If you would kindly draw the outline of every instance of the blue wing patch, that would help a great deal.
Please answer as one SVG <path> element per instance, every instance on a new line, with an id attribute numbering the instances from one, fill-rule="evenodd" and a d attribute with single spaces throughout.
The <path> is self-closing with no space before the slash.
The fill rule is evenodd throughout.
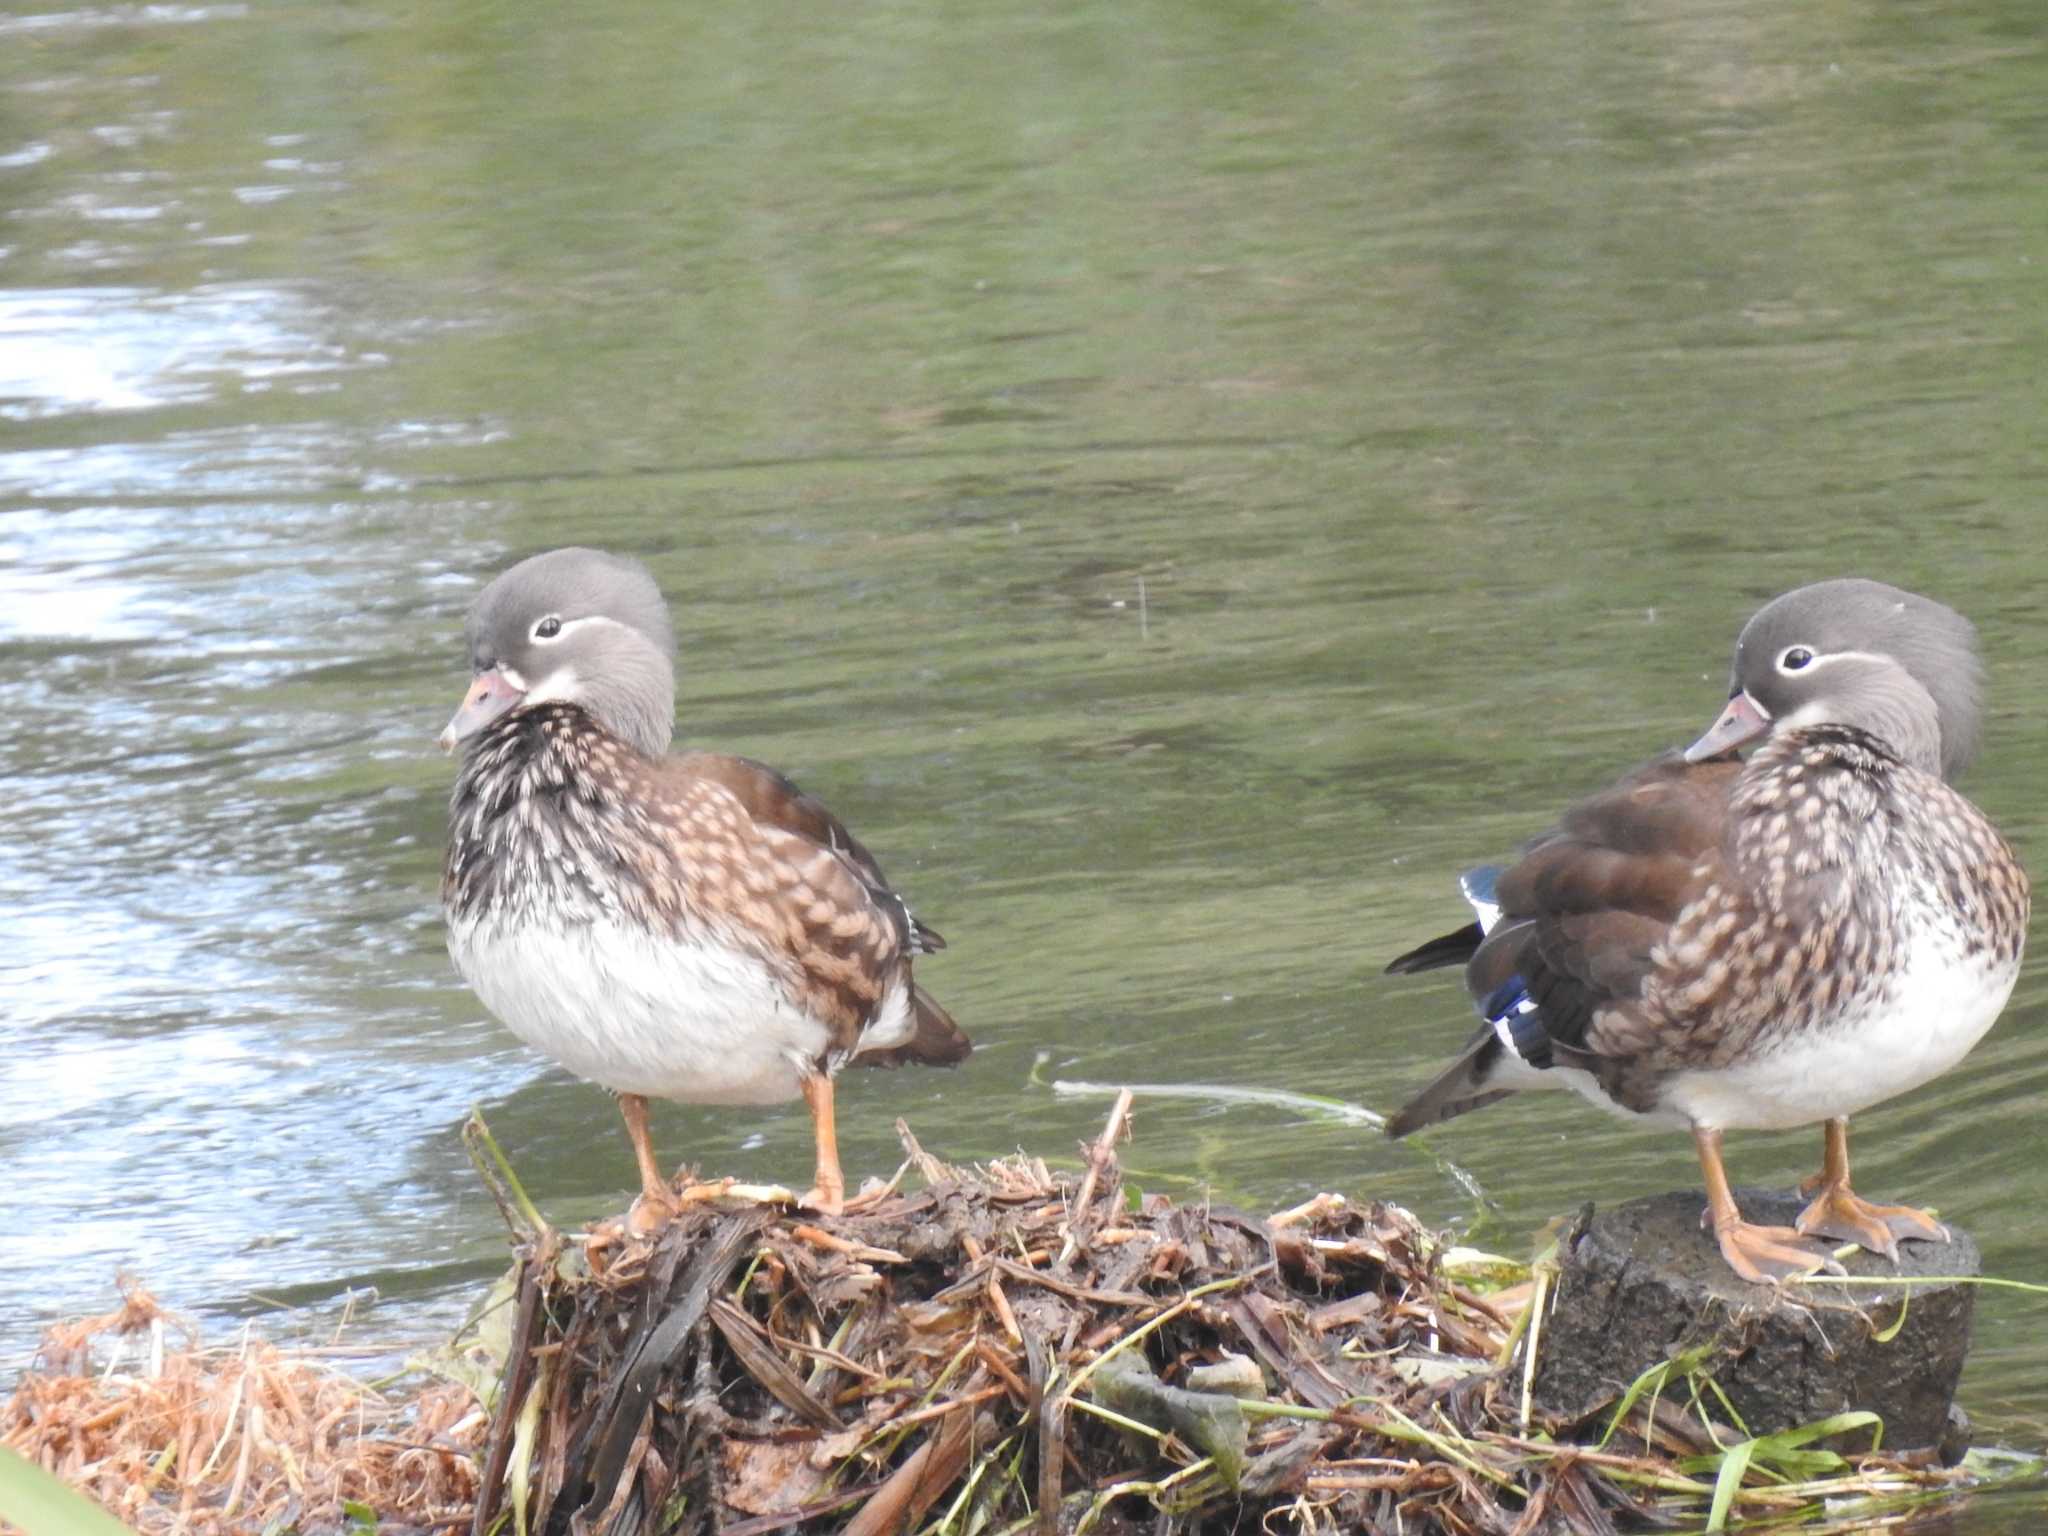
<path id="1" fill-rule="evenodd" d="M 1541 1022 L 1522 978 L 1517 974 L 1508 978 L 1479 1004 L 1479 1011 L 1501 1040 L 1528 1064 L 1541 1069 L 1552 1066 L 1551 1041 Z M 1495 892 L 1502 866 L 1477 866 L 1459 877 L 1460 889 L 1477 916 L 1482 932 L 1490 932 L 1502 914 Z"/>
<path id="2" fill-rule="evenodd" d="M 1462 893 L 1473 908 L 1481 926 L 1482 932 L 1490 932 L 1500 915 L 1500 908 L 1495 894 L 1499 877 L 1503 871 L 1500 866 L 1479 866 L 1460 874 L 1459 885 Z"/>

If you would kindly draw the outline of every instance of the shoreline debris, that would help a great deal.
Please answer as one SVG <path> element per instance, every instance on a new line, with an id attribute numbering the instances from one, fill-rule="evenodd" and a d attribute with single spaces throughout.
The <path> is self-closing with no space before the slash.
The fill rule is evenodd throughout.
<path id="1" fill-rule="evenodd" d="M 472 1390 L 450 1381 L 414 1382 L 406 1396 L 389 1395 L 359 1380 L 318 1350 L 280 1348 L 246 1331 L 233 1347 L 202 1348 L 195 1328 L 165 1310 L 142 1287 L 124 1279 L 120 1308 L 53 1329 L 0 1414 L 0 1442 L 140 1532 L 216 1533 L 340 1527 L 352 1511 L 394 1511 L 400 1524 L 448 1530 L 466 1526 L 476 1501 L 479 1457 L 489 1419 Z M 109 1339 L 139 1341 L 120 1350 L 110 1364 L 95 1364 L 94 1347 Z M 0 1531 L 10 1506 L 0 1490 Z"/>
<path id="2" fill-rule="evenodd" d="M 250 1339 L 231 1351 L 165 1348 L 155 1372 L 93 1373 L 89 1346 L 100 1333 L 163 1327 L 164 1313 L 137 1290 L 121 1311 L 55 1335 L 0 1417 L 0 1441 L 85 1490 L 141 1532 L 472 1531 L 484 1536 L 848 1533 L 852 1536 L 1116 1536 L 1168 1527 L 1185 1532 L 1394 1530 L 1455 1536 L 1527 1536 L 1781 1520 L 1815 1533 L 1965 1490 L 1995 1475 L 2038 1475 L 2038 1462 L 1988 1453 L 1950 1469 L 1933 1458 L 1826 1449 L 1839 1424 L 1747 1438 L 1717 1426 L 1712 1380 L 1670 1370 L 1654 1390 L 1632 1389 L 1595 1444 L 1553 1440 L 1527 1421 L 1525 1360 L 1547 1273 L 1450 1248 L 1399 1207 L 1325 1195 L 1269 1217 L 1126 1191 L 1115 1151 L 1131 1112 L 1124 1094 L 1074 1174 L 1021 1154 L 971 1171 L 942 1164 L 899 1123 L 905 1166 L 830 1222 L 787 1207 L 714 1198 L 693 1204 L 653 1239 L 633 1239 L 615 1222 L 572 1237 L 540 1221 L 477 1121 L 469 1132 L 515 1232 L 515 1272 L 495 1311 L 501 1376 L 478 1394 L 443 1379 L 402 1400 Z"/>

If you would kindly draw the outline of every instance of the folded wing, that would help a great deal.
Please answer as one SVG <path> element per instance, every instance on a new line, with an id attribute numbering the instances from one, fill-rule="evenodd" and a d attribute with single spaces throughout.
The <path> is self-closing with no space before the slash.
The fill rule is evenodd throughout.
<path id="1" fill-rule="evenodd" d="M 1488 906 L 1466 885 L 1482 921 L 1408 952 L 1388 968 L 1405 972 L 1464 961 L 1468 990 L 1486 1023 L 1458 1057 L 1389 1122 L 1389 1134 L 1399 1135 L 1479 1107 L 1540 1080 L 1535 1076 L 1560 1063 L 1588 1067 L 1593 1024 L 1609 1009 L 1626 1008 L 1636 999 L 1674 920 L 1717 871 L 1729 795 L 1741 763 L 1729 757 L 1693 765 L 1673 753 L 1650 761 L 1606 789 L 1578 803 L 1490 883 Z"/>
<path id="2" fill-rule="evenodd" d="M 773 768 L 744 757 L 691 751 L 666 760 L 665 771 L 690 784 L 690 793 L 734 801 L 775 857 L 755 864 L 757 881 L 773 885 L 774 931 L 796 964 L 807 1005 L 828 1021 L 850 1050 L 896 988 L 907 986 L 911 1031 L 902 1044 L 860 1052 L 851 1059 L 863 1065 L 952 1064 L 966 1057 L 972 1044 L 945 1010 L 910 978 L 911 957 L 945 947 L 943 937 L 919 923 L 903 898 L 892 889 L 874 857 L 823 804 Z"/>

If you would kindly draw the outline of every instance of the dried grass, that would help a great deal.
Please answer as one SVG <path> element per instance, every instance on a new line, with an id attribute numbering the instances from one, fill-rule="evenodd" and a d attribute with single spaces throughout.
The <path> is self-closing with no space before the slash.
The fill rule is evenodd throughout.
<path id="1" fill-rule="evenodd" d="M 231 1349 L 202 1349 L 192 1327 L 168 1313 L 142 1288 L 124 1283 L 122 1305 L 113 1312 L 54 1328 L 0 1416 L 0 1442 L 89 1496 L 137 1531 L 185 1536 L 343 1523 L 349 1504 L 376 1511 L 388 1521 L 421 1527 L 467 1525 L 476 1500 L 479 1453 L 489 1420 L 470 1391 L 448 1382 L 429 1385 L 401 1401 L 387 1398 L 329 1363 L 248 1337 Z M 93 1369 L 93 1350 L 125 1339 L 114 1368 Z M 133 1354 L 142 1358 L 125 1369 L 118 1362 Z"/>

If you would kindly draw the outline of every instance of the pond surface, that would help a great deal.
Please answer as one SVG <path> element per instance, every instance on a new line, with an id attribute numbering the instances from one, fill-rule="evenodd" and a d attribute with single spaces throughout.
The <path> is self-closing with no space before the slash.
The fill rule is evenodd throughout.
<path id="1" fill-rule="evenodd" d="M 1327 1187 L 1391 1198 L 1515 1254 L 1557 1213 L 1697 1181 L 1689 1144 L 1544 1095 L 1393 1145 L 1371 1129 L 1467 1032 L 1456 982 L 1382 979 L 1389 956 L 1462 920 L 1453 875 L 1543 826 L 1566 797 L 1703 728 L 1719 706 L 1734 631 L 1762 598 L 1810 578 L 1863 572 L 1947 598 L 1981 626 L 1995 712 L 1969 790 L 2047 870 L 2043 476 L 2048 58 L 2035 0 L 1852 9 L 1764 4 L 1156 4 L 699 8 L 597 0 L 537 24 L 518 7 L 365 3 L 15 8 L 0 18 L 0 881 L 7 911 L 0 1086 L 0 1377 L 21 1365 L 45 1321 L 107 1305 L 117 1267 L 203 1315 L 293 1307 L 281 1326 L 381 1297 L 365 1326 L 395 1336 L 443 1328 L 505 1252 L 455 1129 L 478 1103 L 544 1208 L 567 1224 L 615 1211 L 634 1181 L 614 1108 L 486 1019 L 445 958 L 436 892 L 450 766 L 431 745 L 465 684 L 460 616 L 479 583 L 518 555 L 573 540 L 643 555 L 678 605 L 682 738 L 772 760 L 831 802 L 953 944 L 920 972 L 980 1044 L 960 1072 L 853 1075 L 841 1085 L 842 1148 L 855 1177 L 895 1168 L 897 1116 L 948 1159 L 1072 1151 L 1122 1082 L 1144 1083 L 1130 1160 L 1139 1185 L 1271 1208 Z M 2031 962 L 2003 1023 L 1954 1075 L 1858 1121 L 1859 1188 L 1934 1206 L 1977 1236 L 1991 1274 L 2048 1279 L 2039 1122 L 2048 1087 L 2042 965 Z M 2048 1310 L 1988 1291 L 1964 1401 L 1991 1437 L 2038 1449 L 2048 1417 Z M 809 1125 L 800 1103 L 758 1111 L 656 1108 L 662 1155 L 756 1178 L 804 1179 Z M 1786 1184 L 1817 1164 L 1818 1133 L 1735 1138 L 1737 1180 Z"/>

